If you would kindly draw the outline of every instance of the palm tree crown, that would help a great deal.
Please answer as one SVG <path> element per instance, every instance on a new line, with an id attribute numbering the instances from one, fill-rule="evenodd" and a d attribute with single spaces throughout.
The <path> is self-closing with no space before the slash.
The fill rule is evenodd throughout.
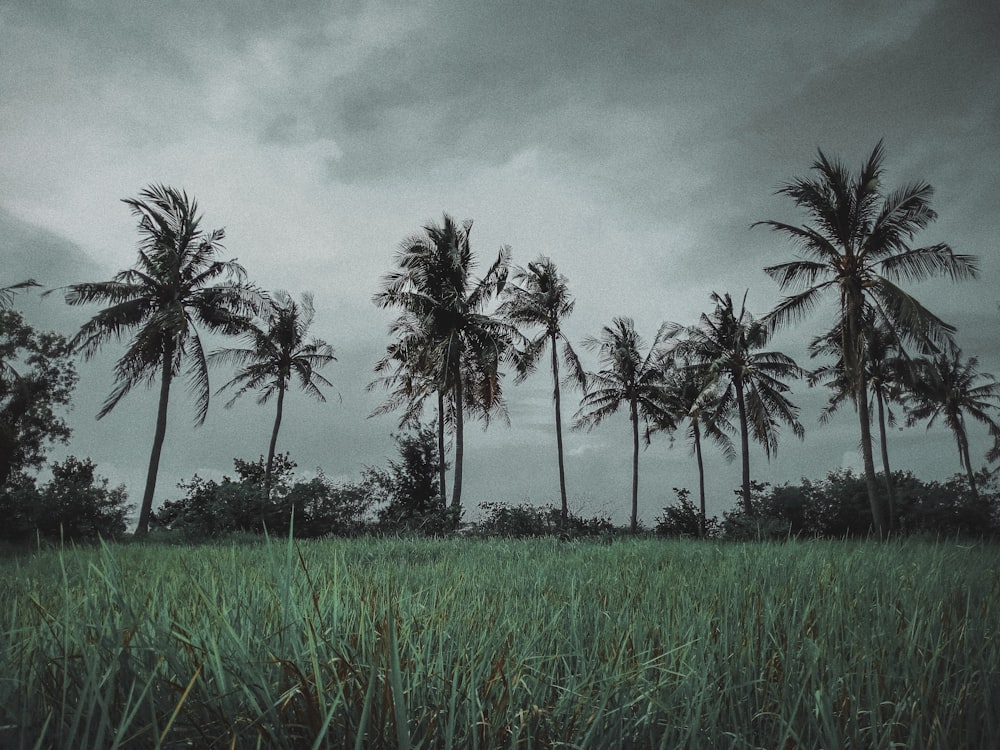
<path id="1" fill-rule="evenodd" d="M 816 176 L 794 180 L 778 190 L 806 212 L 814 224 L 797 226 L 777 221 L 758 222 L 793 239 L 803 256 L 796 260 L 764 268 L 784 288 L 798 288 L 802 290 L 783 298 L 766 319 L 771 328 L 802 316 L 814 309 L 827 292 L 834 294 L 839 308 L 836 323 L 840 325 L 845 369 L 859 416 L 867 487 L 876 532 L 882 538 L 888 529 L 885 510 L 876 490 L 867 399 L 868 386 L 862 366 L 867 356 L 862 325 L 867 313 L 905 342 L 913 341 L 921 348 L 949 346 L 954 328 L 940 320 L 896 284 L 900 281 L 914 281 L 941 274 L 956 280 L 973 277 L 977 271 L 974 257 L 956 254 L 944 242 L 914 249 L 909 242 L 937 216 L 928 204 L 934 190 L 922 181 L 885 194 L 880 188 L 885 150 L 880 140 L 856 176 L 839 161 L 828 159 L 822 150 L 813 166 Z"/>
<path id="2" fill-rule="evenodd" d="M 207 361 L 197 326 L 202 326 L 211 333 L 234 335 L 243 331 L 247 317 L 260 307 L 261 297 L 246 281 L 245 270 L 234 260 L 224 261 L 216 258 L 224 238 L 224 230 L 202 231 L 196 202 L 184 192 L 156 184 L 141 191 L 139 198 L 123 200 L 139 220 L 140 240 L 136 267 L 120 272 L 109 281 L 79 283 L 68 286 L 65 299 L 70 305 L 101 304 L 109 305 L 84 324 L 71 342 L 88 360 L 109 340 L 122 340 L 130 331 L 134 335 L 115 367 L 116 385 L 98 414 L 99 419 L 108 414 L 139 383 L 152 383 L 159 373 L 161 384 L 156 433 L 136 534 L 146 533 L 165 428 L 170 383 L 185 367 L 190 391 L 195 395 L 197 424 L 204 423 L 209 403 L 209 386 Z"/>

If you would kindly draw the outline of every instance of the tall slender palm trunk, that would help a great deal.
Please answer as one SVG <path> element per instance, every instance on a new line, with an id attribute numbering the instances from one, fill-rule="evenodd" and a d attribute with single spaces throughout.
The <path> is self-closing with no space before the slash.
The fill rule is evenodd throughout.
<path id="1" fill-rule="evenodd" d="M 446 480 L 445 439 L 445 409 L 444 394 L 439 388 L 437 392 L 438 408 L 438 464 L 439 488 L 442 508 L 447 505 Z"/>
<path id="2" fill-rule="evenodd" d="M 887 433 L 884 402 L 880 391 L 876 391 L 876 398 L 879 422 L 881 455 L 888 500 L 888 527 L 891 532 L 895 524 L 895 507 L 896 503 L 894 483 L 890 467 L 887 443 Z"/>
<path id="3" fill-rule="evenodd" d="M 971 460 L 968 442 L 964 426 L 964 421 L 959 414 L 957 422 L 959 427 L 955 431 L 956 438 L 960 455 L 960 459 L 966 471 L 969 484 L 973 497 L 977 502 L 979 499 L 979 495 Z"/>
<path id="4" fill-rule="evenodd" d="M 149 523 L 157 478 L 159 464 L 166 432 L 169 392 L 172 378 L 173 346 L 168 345 L 163 352 L 163 362 L 157 418 L 152 449 L 149 462 L 146 482 L 137 525 L 135 532 L 135 536 L 145 536 L 149 529 Z"/>
<path id="5" fill-rule="evenodd" d="M 861 435 L 861 446 L 866 486 L 872 515 L 873 529 L 878 539 L 883 540 L 887 539 L 888 528 L 885 510 L 878 492 L 872 445 L 871 420 L 868 397 L 868 382 L 864 365 L 865 352 L 864 347 L 864 337 L 861 324 L 862 304 L 862 294 L 860 289 L 846 291 L 844 302 L 847 306 L 846 324 L 842 345 L 847 371 L 852 374 L 855 388 L 854 399 L 859 418 Z"/>
<path id="6" fill-rule="evenodd" d="M 698 420 L 694 419 L 692 424 L 695 450 L 698 468 L 699 476 L 700 517 L 699 518 L 699 537 L 703 539 L 706 535 L 706 503 L 705 480 L 703 460 L 701 445 L 700 428 Z"/>
<path id="7" fill-rule="evenodd" d="M 637 511 L 638 473 L 639 445 L 638 410 L 637 401 L 633 398 L 630 402 L 630 418 L 632 426 L 633 436 L 632 484 L 631 509 L 630 530 L 633 535 L 638 531 Z"/>
<path id="8" fill-rule="evenodd" d="M 568 502 L 566 486 L 564 462 L 564 453 L 562 433 L 561 410 L 561 399 L 556 335 L 552 334 L 550 338 L 552 368 L 554 387 L 553 397 L 554 401 L 558 467 L 561 504 L 561 523 L 565 529 L 568 518 Z"/>
<path id="9" fill-rule="evenodd" d="M 740 424 L 742 471 L 742 492 L 744 509 L 747 515 L 754 515 L 754 510 L 751 499 L 751 487 L 749 453 L 749 431 L 742 377 L 738 375 L 734 379 Z"/>
<path id="10" fill-rule="evenodd" d="M 276 448 L 277 439 L 282 419 L 283 411 L 283 401 L 285 393 L 284 383 L 278 390 L 276 414 L 270 440 L 265 471 L 264 494 L 264 506 L 262 509 L 262 521 L 268 503 L 270 498 L 273 474 L 273 464 Z"/>
<path id="11" fill-rule="evenodd" d="M 455 415 L 455 459 L 452 500 L 451 507 L 456 511 L 461 508 L 461 498 L 463 477 L 464 439 L 464 418 L 463 389 L 460 373 L 454 381 Z"/>

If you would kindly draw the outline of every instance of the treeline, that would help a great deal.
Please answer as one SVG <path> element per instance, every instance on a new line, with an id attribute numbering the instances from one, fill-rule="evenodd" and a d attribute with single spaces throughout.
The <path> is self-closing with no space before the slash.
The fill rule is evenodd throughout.
<path id="1" fill-rule="evenodd" d="M 576 305 L 566 279 L 545 255 L 520 268 L 506 246 L 480 277 L 471 243 L 472 221 L 458 222 L 449 216 L 404 240 L 373 299 L 376 305 L 398 313 L 368 389 L 383 389 L 388 397 L 375 414 L 397 412 L 399 429 L 419 431 L 421 450 L 434 449 L 436 525 L 454 527 L 462 517 L 466 419 L 506 420 L 505 374 L 520 382 L 542 367 L 552 378 L 559 526 L 566 532 L 572 527 L 563 450 L 563 388 L 582 391 L 571 427 L 590 430 L 620 410 L 628 414 L 632 452 L 630 531 L 638 532 L 639 447 L 660 434 L 685 436 L 698 463 L 698 534 L 710 535 L 704 486 L 706 445 L 715 445 L 726 460 L 740 459 L 740 515 L 766 521 L 769 507 L 755 496 L 750 447 L 756 443 L 768 459 L 778 450 L 782 428 L 803 439 L 805 430 L 791 392 L 796 379 L 830 389 L 825 418 L 846 403 L 858 413 L 867 513 L 841 497 L 856 527 L 879 538 L 910 529 L 886 437 L 901 408 L 907 426 L 942 422 L 953 434 L 969 497 L 984 501 L 967 428 L 970 419 L 983 425 L 993 441 L 986 460 L 1000 459 L 1000 385 L 957 347 L 954 327 L 936 316 L 898 284 L 939 276 L 958 281 L 978 276 L 976 257 L 955 253 L 947 243 L 914 246 L 914 237 L 935 219 L 929 185 L 920 181 L 895 190 L 883 189 L 884 151 L 880 142 L 856 173 L 820 152 L 809 177 L 795 179 L 778 190 L 806 215 L 806 223 L 757 222 L 791 240 L 798 253 L 792 260 L 764 268 L 786 293 L 769 313 L 755 318 L 743 298 L 713 291 L 713 308 L 693 324 L 665 322 L 647 343 L 630 317 L 620 316 L 581 343 L 598 359 L 599 370 L 588 371 L 561 327 Z M 97 417 L 114 410 L 135 386 L 159 383 L 158 413 L 136 533 L 143 536 L 154 523 L 184 523 L 189 510 L 208 528 L 210 515 L 244 505 L 248 524 L 259 506 L 259 526 L 278 528 L 293 505 L 277 449 L 286 393 L 294 384 L 320 401 L 331 384 L 318 370 L 337 360 L 332 346 L 310 334 L 314 298 L 260 289 L 237 262 L 219 258 L 224 230 L 204 230 L 196 202 L 181 190 L 154 184 L 126 203 L 138 220 L 139 252 L 136 265 L 105 281 L 76 283 L 62 290 L 69 305 L 104 305 L 71 340 L 37 335 L 13 311 L 5 310 L 0 378 L 3 484 L 42 464 L 44 443 L 68 439 L 68 429 L 52 410 L 66 403 L 75 378 L 69 353 L 92 357 L 107 343 L 133 335 L 115 368 L 115 384 Z M 206 419 L 210 397 L 209 368 L 213 363 L 235 367 L 234 377 L 215 393 L 231 392 L 230 405 L 249 392 L 275 407 L 267 454 L 257 468 L 238 463 L 238 477 L 218 484 L 193 479 L 184 501 L 170 501 L 156 514 L 153 505 L 172 383 L 183 376 L 195 400 L 197 425 Z M 825 299 L 834 312 L 809 343 L 809 355 L 823 362 L 811 371 L 769 345 L 776 330 L 808 316 Z M 324 517 L 336 505 L 317 482 L 299 505 Z M 372 508 L 392 483 L 367 475 L 360 486 Z M 205 352 L 202 333 L 236 337 L 242 346 Z M 35 284 L 29 280 L 0 290 L 0 302 L 9 307 L 13 294 Z M 836 535 L 831 529 L 791 526 L 793 532 Z M 426 407 L 433 411 L 433 427 L 420 427 Z"/>

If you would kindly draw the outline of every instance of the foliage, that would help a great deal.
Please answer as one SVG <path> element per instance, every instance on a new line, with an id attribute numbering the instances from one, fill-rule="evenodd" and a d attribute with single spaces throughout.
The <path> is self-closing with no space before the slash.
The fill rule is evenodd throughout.
<path id="1" fill-rule="evenodd" d="M 13 473 L 38 468 L 44 462 L 46 449 L 54 443 L 67 443 L 72 431 L 58 412 L 60 407 L 68 406 L 78 378 L 72 359 L 72 350 L 64 337 L 54 332 L 38 332 L 15 310 L 0 310 L 0 488 Z"/>
<path id="2" fill-rule="evenodd" d="M 774 487 L 755 482 L 753 496 L 754 514 L 750 516 L 741 511 L 724 513 L 722 532 L 724 538 L 733 540 L 780 539 L 795 536 L 832 539 L 865 538 L 874 533 L 865 479 L 848 469 L 829 472 L 823 480 L 815 481 L 803 478 L 800 484 L 786 484 Z M 891 485 L 896 493 L 896 534 L 973 538 L 1000 536 L 1000 489 L 997 472 L 983 469 L 977 477 L 981 492 L 973 492 L 966 474 L 957 474 L 946 482 L 922 481 L 908 472 L 894 472 Z M 878 484 L 880 493 L 887 493 L 887 485 L 884 481 Z"/>
<path id="3" fill-rule="evenodd" d="M 439 464 L 435 430 L 428 426 L 421 426 L 415 432 L 393 436 L 399 452 L 399 461 L 389 460 L 389 469 L 367 468 L 362 482 L 377 508 L 378 528 L 382 533 L 398 533 L 404 531 L 417 531 L 427 534 L 447 533 L 457 529 L 462 515 L 447 507 L 440 493 L 438 468 Z"/>
<path id="4" fill-rule="evenodd" d="M 0 662 L 0 747 L 107 748 L 123 737 L 134 747 L 301 748 L 615 747 L 620 748 L 972 748 L 994 746 L 1000 723 L 1000 642 L 995 636 L 1000 610 L 1000 549 L 995 546 L 912 542 L 875 546 L 838 542 L 732 545 L 634 539 L 610 545 L 525 541 L 359 539 L 207 545 L 197 550 L 148 544 L 47 552 L 0 567 Z"/>
<path id="5" fill-rule="evenodd" d="M 690 500 L 690 492 L 687 488 L 675 488 L 673 490 L 676 496 L 676 504 L 665 506 L 661 516 L 657 517 L 654 530 L 657 535 L 668 537 L 695 538 L 701 537 L 708 538 L 717 536 L 719 532 L 719 522 L 716 516 L 705 518 L 704 529 L 702 529 L 702 511 Z"/>
<path id="6" fill-rule="evenodd" d="M 235 459 L 236 479 L 225 476 L 221 481 L 207 480 L 196 475 L 190 480 L 177 484 L 185 495 L 179 499 L 166 501 L 154 515 L 155 524 L 193 539 L 222 537 L 241 532 L 262 533 L 281 536 L 292 532 L 298 538 L 311 538 L 329 535 L 352 535 L 365 528 L 365 517 L 372 504 L 367 488 L 357 485 L 332 483 L 321 475 L 306 481 L 292 481 L 292 473 L 296 465 L 284 453 L 274 457 L 270 499 L 263 489 L 267 460 L 263 456 L 253 463 Z"/>
<path id="7" fill-rule="evenodd" d="M 134 506 L 128 505 L 124 484 L 110 489 L 108 480 L 95 475 L 96 465 L 89 459 L 81 460 L 71 456 L 62 461 L 51 464 L 52 478 L 41 486 L 32 478 L 20 472 L 0 493 L 0 517 L 4 518 L 4 523 L 0 529 L 0 537 L 7 541 L 24 542 L 39 538 L 55 541 L 85 541 L 100 538 L 110 539 L 121 536 L 126 530 L 126 518 Z"/>
<path id="8" fill-rule="evenodd" d="M 585 518 L 572 513 L 563 518 L 562 510 L 550 504 L 539 506 L 526 502 L 515 504 L 496 502 L 487 502 L 479 504 L 484 516 L 475 524 L 473 532 L 476 536 L 511 538 L 518 539 L 551 536 L 558 536 L 563 539 L 594 537 L 608 537 L 618 531 L 608 517 Z"/>

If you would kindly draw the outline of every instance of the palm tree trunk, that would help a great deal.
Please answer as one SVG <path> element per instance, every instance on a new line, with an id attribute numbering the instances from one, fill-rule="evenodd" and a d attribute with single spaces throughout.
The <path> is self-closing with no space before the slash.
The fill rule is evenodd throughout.
<path id="1" fill-rule="evenodd" d="M 272 482 L 273 468 L 273 463 L 276 447 L 276 443 L 282 419 L 283 411 L 283 400 L 285 392 L 285 388 L 281 386 L 278 391 L 276 415 L 270 440 L 265 471 L 264 494 L 264 504 L 262 510 L 262 522 L 269 502 Z"/>
<path id="2" fill-rule="evenodd" d="M 463 472 L 464 444 L 464 416 L 463 391 L 460 373 L 455 379 L 454 386 L 455 412 L 455 458 L 452 501 L 452 509 L 456 511 L 461 508 L 461 499 Z"/>
<path id="3" fill-rule="evenodd" d="M 959 423 L 959 427 L 955 430 L 955 434 L 958 445 L 960 456 L 960 460 L 966 471 L 969 484 L 974 500 L 979 501 L 979 495 L 971 460 L 969 452 L 968 441 L 963 424 Z"/>
<path id="4" fill-rule="evenodd" d="M 864 341 L 861 327 L 862 293 L 859 289 L 847 293 L 846 325 L 843 332 L 842 347 L 847 371 L 852 374 L 855 388 L 854 399 L 859 417 L 861 436 L 861 446 L 867 492 L 868 493 L 874 531 L 879 540 L 885 540 L 887 535 L 887 523 L 882 501 L 878 492 L 872 447 L 871 428 L 871 419 L 868 401 L 868 385 L 864 365 Z"/>
<path id="5" fill-rule="evenodd" d="M 553 334 L 550 338 L 554 391 L 553 395 L 554 401 L 557 451 L 561 504 L 561 524 L 565 530 L 568 519 L 568 503 L 565 476 L 564 461 L 564 451 L 562 435 L 560 386 L 556 336 Z"/>
<path id="6" fill-rule="evenodd" d="M 742 449 L 742 494 L 745 513 L 752 516 L 754 512 L 751 500 L 751 488 L 749 454 L 749 439 L 748 424 L 742 377 L 738 376 L 734 378 L 734 386 L 736 390 Z"/>
<path id="7" fill-rule="evenodd" d="M 884 402 L 880 391 L 876 390 L 876 399 L 878 410 L 880 437 L 881 455 L 888 500 L 888 529 L 892 529 L 895 523 L 895 489 L 889 462 L 887 443 L 887 435 Z"/>
<path id="8" fill-rule="evenodd" d="M 700 436 L 700 428 L 697 418 L 692 421 L 695 450 L 699 474 L 700 517 L 699 520 L 699 538 L 704 538 L 706 535 L 706 504 L 705 481 L 703 461 Z"/>
<path id="9" fill-rule="evenodd" d="M 856 395 L 861 431 L 861 445 L 866 484 L 872 515 L 874 531 L 879 540 L 885 540 L 887 536 L 887 525 L 882 500 L 878 493 L 872 447 L 871 426 L 871 421 L 867 395 L 867 379 L 862 371 L 858 378 L 858 387 Z"/>
<path id="10" fill-rule="evenodd" d="M 633 398 L 630 402 L 630 419 L 632 424 L 633 438 L 632 484 L 631 509 L 630 530 L 633 535 L 638 531 L 637 513 L 638 468 L 639 448 L 639 438 L 637 401 Z"/>
<path id="11" fill-rule="evenodd" d="M 445 439 L 445 419 L 444 394 L 439 388 L 437 392 L 438 408 L 438 465 L 440 498 L 442 508 L 447 505 L 446 482 Z"/>
<path id="12" fill-rule="evenodd" d="M 172 378 L 173 350 L 172 344 L 168 344 L 165 348 L 163 354 L 163 364 L 157 418 L 152 449 L 148 467 L 146 483 L 140 509 L 140 514 L 134 536 L 145 536 L 148 532 L 153 499 L 161 454 L 165 436 L 170 387 Z"/>

